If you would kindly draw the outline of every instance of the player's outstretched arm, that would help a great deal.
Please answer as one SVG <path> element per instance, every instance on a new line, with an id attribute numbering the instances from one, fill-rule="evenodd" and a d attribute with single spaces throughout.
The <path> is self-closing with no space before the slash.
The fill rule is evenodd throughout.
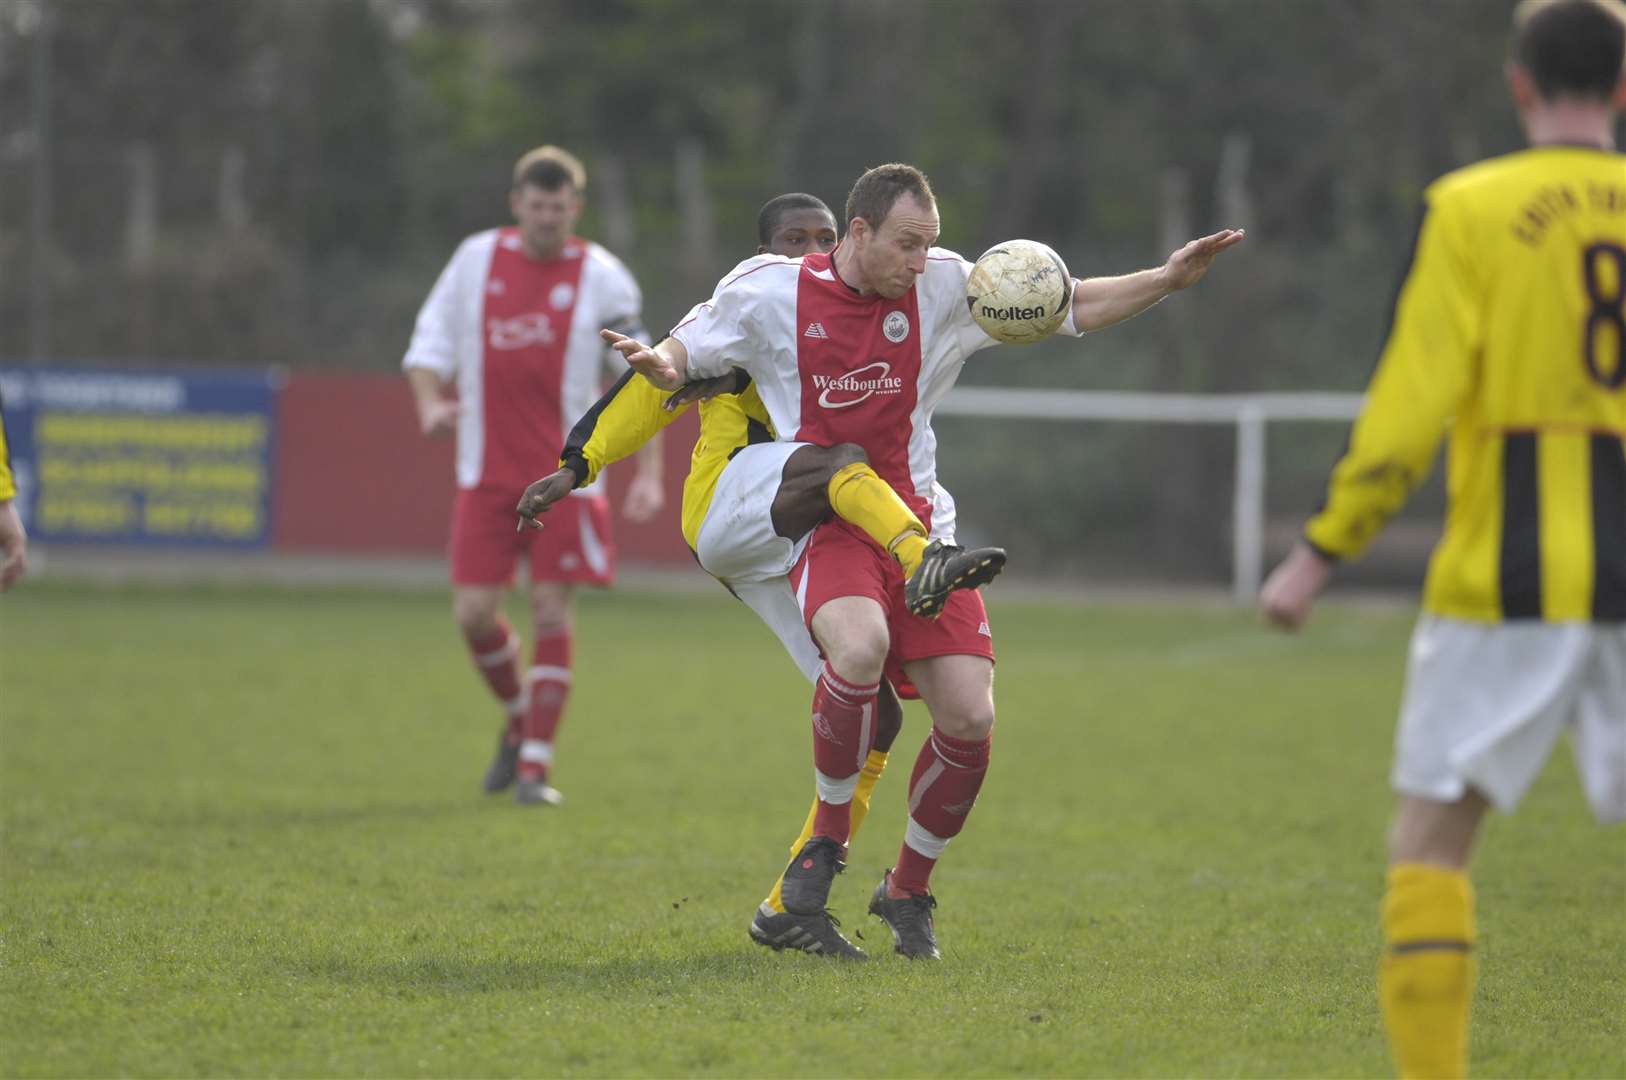
<path id="1" fill-rule="evenodd" d="M 690 403 L 708 401 L 725 394 L 735 394 L 743 392 L 749 384 L 749 377 L 740 369 L 736 368 L 724 375 L 708 379 L 690 380 L 666 399 L 664 406 L 668 411 L 674 411 Z"/>
<path id="2" fill-rule="evenodd" d="M 664 390 L 677 390 L 686 383 L 687 350 L 678 339 L 668 337 L 652 348 L 635 339 L 605 328 L 601 333 L 603 340 L 622 355 L 629 365 L 656 386 Z"/>
<path id="3" fill-rule="evenodd" d="M 1267 622 L 1278 628 L 1291 631 L 1301 628 L 1309 619 L 1315 601 L 1329 581 L 1335 564 L 1301 539 L 1268 577 L 1260 592 L 1260 610 Z"/>
<path id="4" fill-rule="evenodd" d="M 613 386 L 578 420 L 569 433 L 559 459 L 560 469 L 531 485 L 515 510 L 521 515 L 520 528 L 527 522 L 541 528 L 535 518 L 570 490 L 593 483 L 606 466 L 636 454 L 640 468 L 628 488 L 622 513 L 636 523 L 651 519 L 664 504 L 662 432 L 683 410 L 669 411 L 662 406 L 668 395 L 627 368 Z"/>
<path id="5" fill-rule="evenodd" d="M 527 525 L 540 530 L 544 524 L 536 518 L 571 493 L 577 485 L 577 474 L 569 467 L 562 467 L 529 485 L 516 506 L 516 511 L 520 518 L 519 526 Z"/>
<path id="6" fill-rule="evenodd" d="M 1217 255 L 1243 241 L 1245 231 L 1227 229 L 1190 242 L 1169 256 L 1163 266 L 1123 276 L 1080 280 L 1075 284 L 1073 296 L 1073 324 L 1080 330 L 1098 330 L 1134 317 L 1172 293 L 1191 287 L 1204 278 Z"/>

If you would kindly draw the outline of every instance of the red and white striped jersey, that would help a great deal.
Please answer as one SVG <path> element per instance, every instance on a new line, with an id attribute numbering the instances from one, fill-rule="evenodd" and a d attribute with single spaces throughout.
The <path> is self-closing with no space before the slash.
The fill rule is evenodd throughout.
<path id="1" fill-rule="evenodd" d="M 474 234 L 458 247 L 421 309 L 402 367 L 424 367 L 455 383 L 462 406 L 457 439 L 457 481 L 459 488 L 522 490 L 532 479 L 554 469 L 567 432 L 601 395 L 604 375 L 626 371 L 618 355 L 604 346 L 598 331 L 605 326 L 647 341 L 641 318 L 641 291 L 624 265 L 601 245 L 572 237 L 556 259 L 536 260 L 525 254 L 517 228 L 507 227 Z"/>
<path id="2" fill-rule="evenodd" d="M 752 375 L 779 439 L 828 446 L 848 441 L 864 447 L 872 466 L 929 526 L 934 538 L 953 540 L 955 504 L 936 479 L 936 440 L 930 418 L 972 353 L 996 343 L 971 319 L 965 285 L 973 264 L 951 251 L 933 248 L 912 290 L 897 299 L 860 295 L 836 275 L 832 255 L 812 254 L 797 260 L 766 254 L 745 261 L 721 281 L 712 298 L 694 308 L 671 334 L 687 348 L 690 378 L 712 377 L 738 366 Z M 1077 336 L 1070 311 L 1061 332 Z"/>

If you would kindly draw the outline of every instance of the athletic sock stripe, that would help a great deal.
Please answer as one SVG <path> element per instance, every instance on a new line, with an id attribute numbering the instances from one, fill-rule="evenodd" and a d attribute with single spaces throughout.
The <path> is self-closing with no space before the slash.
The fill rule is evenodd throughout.
<path id="1" fill-rule="evenodd" d="M 850 707 L 856 707 L 861 704 L 860 700 L 842 694 L 827 685 L 824 688 L 826 694 L 835 701 L 843 705 Z"/>
<path id="2" fill-rule="evenodd" d="M 984 767 L 987 763 L 983 756 L 984 748 L 988 743 L 978 743 L 962 748 L 951 747 L 943 740 L 935 729 L 929 739 L 934 753 L 945 765 L 962 769 Z"/>
<path id="3" fill-rule="evenodd" d="M 827 663 L 821 671 L 821 677 L 825 682 L 828 689 L 853 698 L 862 699 L 873 696 L 878 693 L 879 683 L 873 684 L 866 687 L 855 685 L 844 680 L 834 672 Z M 850 704 L 858 704 L 857 700 Z"/>
<path id="4" fill-rule="evenodd" d="M 552 681 L 567 684 L 572 682 L 572 673 L 570 668 L 548 665 L 535 665 L 530 668 L 528 674 L 531 681 Z"/>
<path id="5" fill-rule="evenodd" d="M 911 815 L 907 822 L 904 844 L 920 855 L 933 860 L 939 859 L 950 838 L 939 836 L 921 825 Z"/>
<path id="6" fill-rule="evenodd" d="M 1619 435 L 1595 434 L 1591 437 L 1591 490 L 1595 565 L 1592 616 L 1596 620 L 1626 620 L 1626 443 Z"/>
<path id="7" fill-rule="evenodd" d="M 511 635 L 502 647 L 488 652 L 476 653 L 474 657 L 476 664 L 482 667 L 498 666 L 512 660 L 518 654 L 519 640 L 516 636 Z"/>
<path id="8" fill-rule="evenodd" d="M 911 792 L 909 798 L 908 809 L 911 814 L 917 810 L 927 791 L 934 782 L 942 775 L 946 767 L 940 757 L 930 765 L 921 776 L 919 781 Z"/>
<path id="9" fill-rule="evenodd" d="M 833 806 L 850 803 L 854 797 L 859 776 L 858 771 L 847 777 L 832 777 L 815 768 L 816 791 L 819 800 Z"/>
<path id="10" fill-rule="evenodd" d="M 1537 434 L 1533 432 L 1514 432 L 1504 436 L 1503 471 L 1503 508 L 1499 578 L 1503 618 L 1507 619 L 1540 618 L 1542 614 L 1542 591 L 1540 553 L 1540 506 L 1538 480 Z"/>
<path id="11" fill-rule="evenodd" d="M 1394 944 L 1389 947 L 1390 955 L 1402 955 L 1421 952 L 1436 951 L 1444 951 L 1468 953 L 1472 948 L 1471 943 L 1463 940 L 1449 939 L 1432 939 Z"/>

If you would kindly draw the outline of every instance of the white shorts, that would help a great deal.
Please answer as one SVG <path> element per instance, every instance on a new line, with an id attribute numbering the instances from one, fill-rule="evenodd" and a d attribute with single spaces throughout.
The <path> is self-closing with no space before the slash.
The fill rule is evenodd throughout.
<path id="1" fill-rule="evenodd" d="M 743 582 L 730 585 L 734 594 L 757 614 L 777 636 L 798 668 L 810 682 L 816 681 L 823 665 L 819 650 L 805 625 L 799 604 L 787 578 L 783 576 L 762 581 Z"/>
<path id="2" fill-rule="evenodd" d="M 713 497 L 696 539 L 696 554 L 702 568 L 734 589 L 742 583 L 787 576 L 806 542 L 806 536 L 793 541 L 780 536 L 773 529 L 772 508 L 788 458 L 806 444 L 774 442 L 749 445 L 739 450 L 721 473 Z"/>
<path id="3" fill-rule="evenodd" d="M 1472 786 L 1503 812 L 1512 811 L 1542 770 L 1562 730 L 1570 729 L 1576 762 L 1592 810 L 1601 822 L 1626 821 L 1626 625 L 1581 623 L 1477 623 L 1424 614 L 1413 633 L 1391 781 L 1397 793 L 1442 802 L 1455 802 Z"/>

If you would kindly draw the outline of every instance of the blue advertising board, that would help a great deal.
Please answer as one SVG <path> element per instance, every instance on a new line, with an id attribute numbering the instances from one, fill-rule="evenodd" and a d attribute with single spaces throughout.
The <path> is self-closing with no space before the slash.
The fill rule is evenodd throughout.
<path id="1" fill-rule="evenodd" d="M 17 505 L 33 538 L 45 542 L 261 547 L 269 540 L 276 385 L 275 372 L 189 372 L 0 368 L 0 394 L 18 494 Z"/>

